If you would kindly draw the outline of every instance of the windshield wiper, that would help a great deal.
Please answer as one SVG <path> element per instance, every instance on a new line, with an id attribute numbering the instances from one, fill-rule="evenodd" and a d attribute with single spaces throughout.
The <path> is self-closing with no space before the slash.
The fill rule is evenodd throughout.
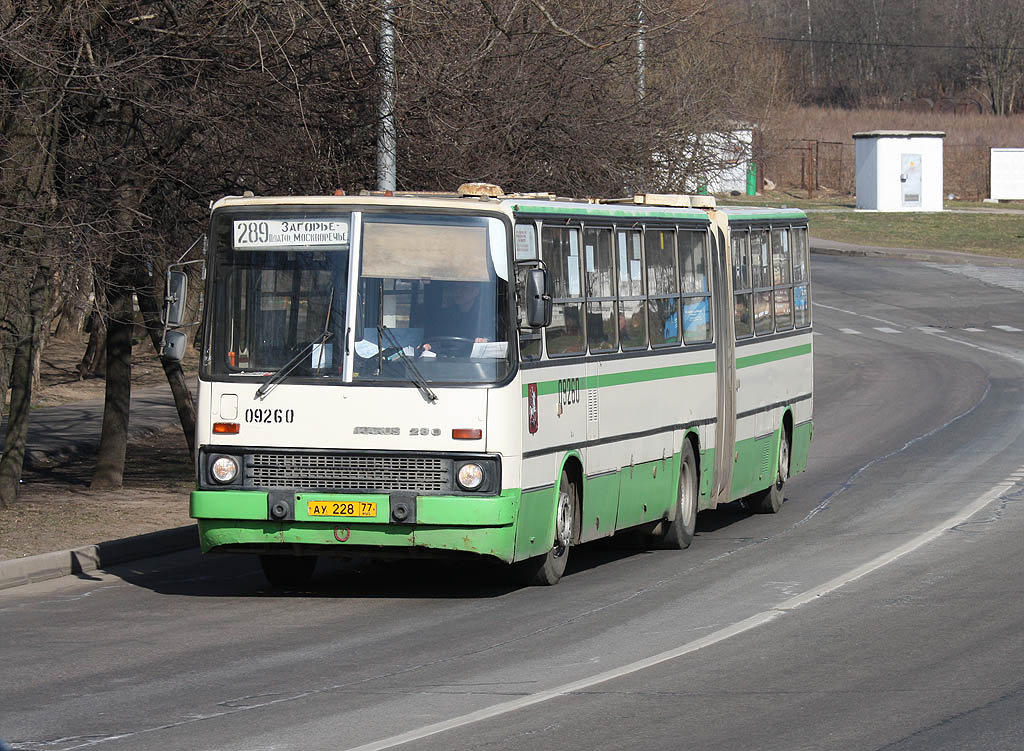
<path id="1" fill-rule="evenodd" d="M 261 400 L 278 384 L 292 372 L 306 355 L 317 345 L 324 345 L 334 334 L 329 330 L 334 296 L 334 289 L 332 285 L 330 298 L 323 331 L 320 336 L 310 342 L 291 360 L 284 366 L 275 372 L 271 373 L 255 393 L 255 398 Z"/>
<path id="2" fill-rule="evenodd" d="M 430 403 L 436 403 L 438 399 L 437 395 L 430 388 L 426 380 L 398 342 L 390 328 L 382 323 L 377 325 L 379 335 L 388 339 L 392 347 L 396 349 L 397 353 L 412 375 L 411 381 L 421 392 Z"/>

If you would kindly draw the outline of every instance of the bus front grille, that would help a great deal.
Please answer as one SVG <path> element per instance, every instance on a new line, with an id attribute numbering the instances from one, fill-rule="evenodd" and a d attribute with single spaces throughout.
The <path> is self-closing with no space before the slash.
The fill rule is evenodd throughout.
<path id="1" fill-rule="evenodd" d="M 246 465 L 246 485 L 253 487 L 315 489 L 342 491 L 390 491 L 439 492 L 451 489 L 451 461 L 443 458 L 411 456 L 350 454 L 282 453 L 256 453 L 248 455 Z"/>

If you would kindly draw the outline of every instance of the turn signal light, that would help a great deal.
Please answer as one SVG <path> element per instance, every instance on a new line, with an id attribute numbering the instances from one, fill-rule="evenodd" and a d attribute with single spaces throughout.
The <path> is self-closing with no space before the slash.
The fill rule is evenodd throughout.
<path id="1" fill-rule="evenodd" d="M 231 422 L 217 422 L 213 424 L 213 434 L 238 434 L 240 429 L 239 423 Z"/>
<path id="2" fill-rule="evenodd" d="M 464 428 L 462 429 L 452 429 L 452 439 L 473 440 L 482 438 L 482 429 L 468 429 Z"/>

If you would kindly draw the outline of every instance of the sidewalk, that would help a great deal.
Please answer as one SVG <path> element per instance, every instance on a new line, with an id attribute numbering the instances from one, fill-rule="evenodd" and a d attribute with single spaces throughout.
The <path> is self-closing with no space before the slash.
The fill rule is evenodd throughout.
<path id="1" fill-rule="evenodd" d="M 71 549 L 0 561 L 0 590 L 25 584 L 72 574 L 80 574 L 125 562 L 195 547 L 198 539 L 194 524 L 127 538 L 82 545 Z M 52 466 L 77 458 L 97 454 L 102 426 L 104 402 L 100 398 L 60 406 L 35 408 L 31 411 L 26 452 L 26 466 L 34 468 Z M 180 422 L 168 387 L 133 390 L 129 424 L 129 442 L 150 434 L 158 434 Z M 0 437 L 6 433 L 6 420 L 0 423 Z"/>

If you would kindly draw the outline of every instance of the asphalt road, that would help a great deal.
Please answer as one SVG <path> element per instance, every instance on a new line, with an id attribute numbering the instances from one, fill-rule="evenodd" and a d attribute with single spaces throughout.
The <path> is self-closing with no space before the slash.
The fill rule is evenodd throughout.
<path id="1" fill-rule="evenodd" d="M 1024 270 L 939 266 L 887 260 L 815 256 L 815 432 L 810 469 L 789 484 L 786 503 L 778 516 L 751 516 L 737 504 L 700 515 L 696 543 L 686 552 L 641 552 L 624 545 L 597 544 L 574 550 L 569 573 L 557 587 L 517 589 L 497 583 L 491 566 L 411 563 L 322 566 L 310 592 L 274 595 L 251 560 L 184 553 L 0 592 L 0 735 L 18 749 L 437 749 L 823 749 L 1020 749 L 1024 738 Z"/>

